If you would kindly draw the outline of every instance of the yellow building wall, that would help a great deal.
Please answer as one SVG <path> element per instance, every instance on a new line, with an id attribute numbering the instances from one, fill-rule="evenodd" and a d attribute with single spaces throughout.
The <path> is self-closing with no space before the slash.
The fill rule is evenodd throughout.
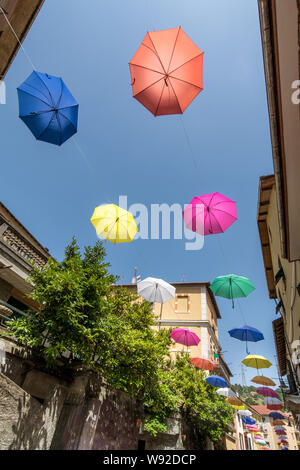
<path id="1" fill-rule="evenodd" d="M 166 303 L 161 308 L 161 304 L 154 304 L 153 311 L 157 317 L 167 321 L 174 324 L 166 325 L 162 325 L 161 328 L 184 328 L 186 327 L 193 331 L 201 339 L 202 334 L 201 331 L 202 328 L 197 326 L 192 326 L 184 322 L 186 322 L 204 320 L 203 315 L 203 309 L 201 295 L 201 286 L 176 286 L 176 295 L 174 299 Z M 204 349 L 202 340 L 198 345 L 189 347 L 174 343 L 171 348 L 172 353 L 171 357 L 174 358 L 177 352 L 183 351 L 188 352 L 192 356 L 196 356 L 207 357 L 207 350 Z M 177 321 L 183 322 L 182 324 L 176 324 Z"/>

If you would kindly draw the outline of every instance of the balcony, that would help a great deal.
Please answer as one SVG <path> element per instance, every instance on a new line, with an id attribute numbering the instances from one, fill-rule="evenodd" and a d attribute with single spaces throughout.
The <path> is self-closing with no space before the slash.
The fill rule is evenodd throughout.
<path id="1" fill-rule="evenodd" d="M 28 292 L 25 282 L 31 271 L 34 267 L 40 269 L 46 265 L 49 255 L 44 248 L 38 249 L 39 245 L 37 242 L 34 247 L 34 238 L 28 233 L 28 238 L 25 238 L 26 230 L 22 230 L 22 234 L 8 220 L 0 215 L 0 269 L 0 277 L 22 292 Z"/>

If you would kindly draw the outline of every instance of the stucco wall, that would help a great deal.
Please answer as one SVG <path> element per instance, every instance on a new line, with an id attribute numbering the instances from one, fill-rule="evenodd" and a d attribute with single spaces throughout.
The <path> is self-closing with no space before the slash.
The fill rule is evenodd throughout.
<path id="1" fill-rule="evenodd" d="M 296 289 L 297 286 L 300 282 L 300 262 L 296 261 L 294 264 L 295 268 L 294 277 L 293 276 L 293 263 L 290 263 L 288 260 L 281 257 L 280 244 L 280 238 L 278 222 L 278 217 L 276 197 L 275 188 L 273 187 L 271 194 L 268 214 L 267 219 L 267 223 L 269 230 L 269 235 L 270 245 L 274 274 L 275 276 L 279 268 L 278 265 L 278 258 L 279 256 L 286 278 L 286 282 L 280 280 L 276 286 L 277 296 L 280 292 L 285 308 L 285 314 L 282 310 L 282 316 L 284 321 L 285 331 L 290 344 L 294 341 L 300 339 L 300 327 L 299 323 L 300 313 L 300 297 Z M 291 301 L 293 301 L 292 316 L 291 315 Z M 298 375 L 300 379 L 300 370 L 298 367 Z M 292 285 L 294 290 L 294 295 L 292 295 Z M 291 318 L 293 319 L 293 323 L 291 325 Z"/>

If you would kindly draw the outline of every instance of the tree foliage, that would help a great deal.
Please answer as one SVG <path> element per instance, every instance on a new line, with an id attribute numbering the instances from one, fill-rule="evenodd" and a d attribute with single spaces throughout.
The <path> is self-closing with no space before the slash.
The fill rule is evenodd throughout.
<path id="1" fill-rule="evenodd" d="M 231 407 L 205 382 L 203 373 L 197 370 L 190 364 L 188 355 L 178 356 L 176 363 L 172 363 L 169 356 L 170 338 L 169 330 L 154 331 L 155 319 L 148 302 L 142 301 L 128 290 L 115 285 L 116 277 L 109 273 L 109 264 L 105 263 L 105 251 L 102 243 L 98 242 L 94 247 L 86 247 L 82 255 L 75 239 L 66 247 L 64 260 L 60 263 L 50 258 L 49 264 L 41 270 L 33 269 L 31 277 L 33 288 L 31 298 L 41 306 L 40 311 L 31 311 L 30 316 L 17 319 L 9 322 L 11 333 L 21 343 L 31 347 L 44 359 L 49 367 L 57 367 L 57 360 L 63 361 L 68 368 L 75 363 L 79 363 L 104 377 L 111 386 L 125 391 L 143 402 L 148 418 L 144 428 L 154 435 L 166 430 L 165 420 L 174 412 L 182 411 L 197 429 L 199 434 L 217 440 L 227 428 L 232 419 Z"/>

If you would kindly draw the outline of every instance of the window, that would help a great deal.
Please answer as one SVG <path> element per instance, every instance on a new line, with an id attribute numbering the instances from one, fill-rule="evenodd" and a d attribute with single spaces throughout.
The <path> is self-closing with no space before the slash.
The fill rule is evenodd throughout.
<path id="1" fill-rule="evenodd" d="M 189 314 L 190 312 L 190 295 L 188 294 L 177 294 L 175 298 L 175 307 L 174 311 L 179 314 L 181 313 L 185 313 Z"/>
<path id="2" fill-rule="evenodd" d="M 29 307 L 25 304 L 16 298 L 14 297 L 10 297 L 7 302 L 10 305 L 25 313 L 29 310 Z M 14 319 L 21 318 L 22 316 L 22 315 L 14 311 L 13 316 Z"/>

